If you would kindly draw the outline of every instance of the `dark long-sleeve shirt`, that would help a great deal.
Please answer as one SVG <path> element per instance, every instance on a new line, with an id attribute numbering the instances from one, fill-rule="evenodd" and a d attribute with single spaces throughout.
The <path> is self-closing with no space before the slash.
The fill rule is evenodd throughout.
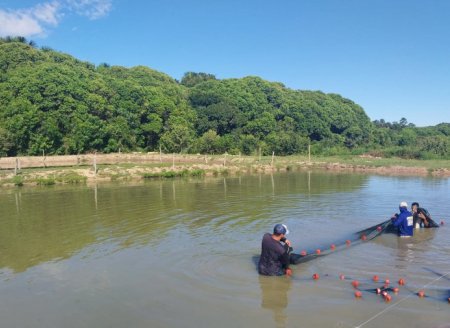
<path id="1" fill-rule="evenodd" d="M 289 247 L 272 238 L 272 236 L 270 233 L 266 233 L 263 237 L 262 242 L 261 254 L 258 265 L 258 270 L 260 274 L 265 275 L 282 275 L 285 273 L 285 269 L 289 267 L 289 252 L 288 254 Z"/>

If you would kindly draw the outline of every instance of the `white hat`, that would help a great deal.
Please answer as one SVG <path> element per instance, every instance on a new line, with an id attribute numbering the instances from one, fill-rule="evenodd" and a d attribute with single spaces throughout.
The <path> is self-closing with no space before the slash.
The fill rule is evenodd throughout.
<path id="1" fill-rule="evenodd" d="M 408 207 L 407 202 L 403 201 L 402 201 L 399 206 L 400 207 L 406 207 L 407 208 Z"/>

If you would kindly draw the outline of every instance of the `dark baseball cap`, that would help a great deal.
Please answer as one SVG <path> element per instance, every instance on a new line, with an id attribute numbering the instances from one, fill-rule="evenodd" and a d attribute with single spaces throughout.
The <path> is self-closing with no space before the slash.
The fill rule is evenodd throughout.
<path id="1" fill-rule="evenodd" d="M 282 234 L 286 235 L 290 232 L 285 224 L 277 224 L 274 226 L 273 233 L 276 234 Z"/>

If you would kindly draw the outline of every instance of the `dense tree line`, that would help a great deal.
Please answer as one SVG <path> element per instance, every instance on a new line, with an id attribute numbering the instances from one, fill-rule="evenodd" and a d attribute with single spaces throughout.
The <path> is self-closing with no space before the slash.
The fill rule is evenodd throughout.
<path id="1" fill-rule="evenodd" d="M 239 79 L 218 79 L 212 74 L 187 72 L 179 82 L 167 75 L 143 66 L 128 68 L 103 64 L 97 66 L 45 47 L 38 49 L 34 43 L 22 38 L 2 38 L 0 42 L 0 156 L 50 154 L 71 154 L 91 152 L 148 151 L 162 150 L 168 152 L 213 153 L 271 154 L 284 155 L 306 153 L 309 143 L 314 154 L 328 154 L 372 152 L 382 156 L 427 157 L 450 157 L 450 124 L 441 124 L 435 127 L 419 128 L 403 119 L 399 122 L 371 121 L 359 105 L 336 94 L 326 94 L 319 91 L 303 91 L 286 88 L 283 84 L 266 81 L 258 77 L 247 77 Z"/>

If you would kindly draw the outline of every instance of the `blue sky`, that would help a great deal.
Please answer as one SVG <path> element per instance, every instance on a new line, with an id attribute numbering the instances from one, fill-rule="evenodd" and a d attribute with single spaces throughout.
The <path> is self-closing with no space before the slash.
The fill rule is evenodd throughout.
<path id="1" fill-rule="evenodd" d="M 95 64 L 106 62 L 111 65 L 131 66 L 144 65 L 163 72 L 179 80 L 186 71 L 213 73 L 218 78 L 238 78 L 250 75 L 284 83 L 289 88 L 337 93 L 360 104 L 372 120 L 383 118 L 387 121 L 398 121 L 403 117 L 418 126 L 433 125 L 450 120 L 450 0 L 296 0 L 276 1 L 254 0 L 155 0 L 142 1 L 124 0 L 0 0 L 0 36 L 21 35 L 36 42 L 40 46 L 47 46 Z"/>

